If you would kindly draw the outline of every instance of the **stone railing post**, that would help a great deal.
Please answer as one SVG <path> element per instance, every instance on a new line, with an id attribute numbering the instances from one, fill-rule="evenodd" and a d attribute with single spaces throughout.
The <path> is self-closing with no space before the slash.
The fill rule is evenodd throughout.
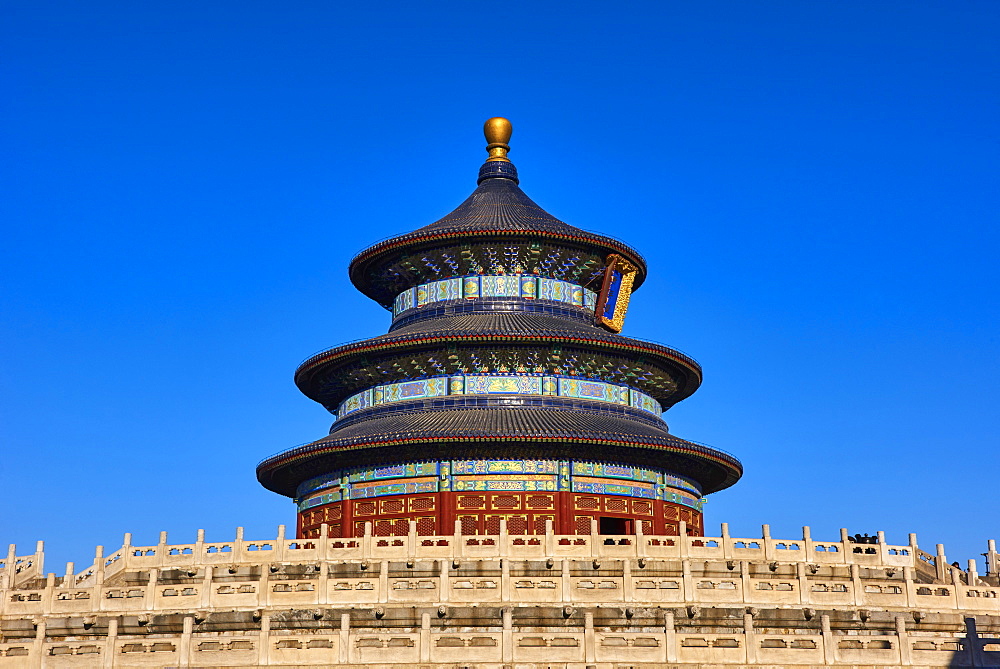
<path id="1" fill-rule="evenodd" d="M 417 530 L 417 521 L 413 520 L 408 520 L 407 545 L 407 556 L 409 560 L 414 560 L 416 556 L 418 544 L 419 544 Z"/>
<path id="2" fill-rule="evenodd" d="M 501 601 L 505 603 L 512 601 L 512 584 L 510 574 L 510 559 L 501 559 L 500 562 L 501 569 L 500 588 Z"/>
<path id="3" fill-rule="evenodd" d="M 192 644 L 192 640 L 194 624 L 194 618 L 191 616 L 185 616 L 183 620 L 182 635 L 179 644 L 179 667 L 191 667 Z"/>
<path id="4" fill-rule="evenodd" d="M 389 571 L 390 561 L 386 560 L 378 560 L 379 570 L 378 578 L 379 582 L 378 593 L 378 603 L 388 603 L 391 593 L 389 583 Z M 441 597 L 445 596 L 442 593 Z"/>
<path id="5" fill-rule="evenodd" d="M 743 623 L 745 643 L 746 653 L 746 662 L 751 665 L 756 664 L 756 656 L 757 644 L 753 621 L 753 615 L 749 612 L 745 612 L 743 618 Z"/>
<path id="6" fill-rule="evenodd" d="M 236 563 L 240 563 L 244 561 L 245 557 L 244 534 L 244 527 L 238 526 L 236 530 L 235 538 L 233 542 L 232 560 Z"/>
<path id="7" fill-rule="evenodd" d="M 163 565 L 167 553 L 168 535 L 167 531 L 161 531 L 159 534 L 159 538 L 157 546 L 155 550 L 156 565 L 159 566 Z"/>
<path id="8" fill-rule="evenodd" d="M 513 660 L 513 640 L 512 617 L 512 609 L 509 607 L 503 607 L 502 612 L 502 662 L 510 664 Z"/>
<path id="9" fill-rule="evenodd" d="M 286 545 L 286 525 L 280 523 L 277 528 L 277 536 L 275 541 L 274 550 L 272 554 L 272 561 L 281 561 L 286 559 L 287 548 Z"/>
<path id="10" fill-rule="evenodd" d="M 439 565 L 439 600 L 443 603 L 450 601 L 450 560 L 442 558 L 438 561 Z"/>
<path id="11" fill-rule="evenodd" d="M 202 608 L 207 608 L 212 606 L 212 594 L 214 570 L 212 565 L 205 565 L 201 585 L 200 599 Z M 262 573 L 267 573 L 266 567 L 262 569 Z M 258 592 L 258 601 L 262 593 Z"/>
<path id="12" fill-rule="evenodd" d="M 122 565 L 120 570 L 126 569 L 133 559 L 132 550 L 132 533 L 126 532 L 123 537 L 123 544 L 121 550 L 121 556 Z"/>
<path id="13" fill-rule="evenodd" d="M 912 650 L 908 635 L 906 628 L 906 618 L 902 615 L 895 615 L 895 631 L 897 638 L 897 643 L 900 653 L 900 666 L 913 666 L 911 658 L 912 654 Z"/>
<path id="14" fill-rule="evenodd" d="M 978 585 L 979 578 L 977 570 L 977 565 L 975 559 L 968 559 L 967 582 L 968 580 L 967 586 L 973 586 Z"/>
<path id="15" fill-rule="evenodd" d="M 53 605 L 52 603 L 55 597 L 55 574 L 50 572 L 47 576 L 42 597 L 42 615 L 49 614 L 53 611 Z"/>
<path id="16" fill-rule="evenodd" d="M 46 637 L 47 620 L 43 617 L 41 619 L 37 620 L 35 634 L 35 638 L 32 650 L 34 654 L 34 662 L 30 665 L 33 667 L 45 667 L 44 651 L 45 652 L 44 644 Z"/>
<path id="17" fill-rule="evenodd" d="M 103 654 L 103 669 L 112 669 L 115 661 L 116 652 L 116 644 L 118 632 L 118 621 L 117 617 L 111 617 L 108 621 L 107 635 L 105 639 L 105 644 Z"/>
<path id="18" fill-rule="evenodd" d="M 860 576 L 860 565 L 852 563 L 849 567 L 850 569 L 850 576 L 852 581 L 853 601 L 856 606 L 859 606 L 863 604 L 864 595 L 862 582 Z"/>
<path id="19" fill-rule="evenodd" d="M 944 544 L 936 544 L 936 551 L 935 562 L 937 579 L 942 582 L 948 582 L 948 573 L 950 570 L 945 553 Z"/>
<path id="20" fill-rule="evenodd" d="M 271 622 L 269 613 L 264 612 L 261 616 L 260 625 L 260 631 L 258 639 L 258 666 L 264 666 L 270 664 L 269 660 L 270 646 L 270 624 Z"/>
<path id="21" fill-rule="evenodd" d="M 673 611 L 667 610 L 664 616 L 664 627 L 665 643 L 666 659 L 667 663 L 677 663 L 677 645 L 674 615 Z"/>
<path id="22" fill-rule="evenodd" d="M 603 543 L 598 532 L 598 522 L 596 518 L 592 518 L 590 525 L 591 525 L 590 534 L 588 540 L 590 543 L 592 557 L 596 558 L 600 557 L 603 547 Z"/>
<path id="23" fill-rule="evenodd" d="M 508 556 L 511 552 L 510 539 L 508 528 L 507 520 L 506 516 L 501 516 L 499 522 L 499 534 L 498 543 L 499 555 L 502 559 Z"/>
<path id="24" fill-rule="evenodd" d="M 145 589 L 144 602 L 144 607 L 146 611 L 150 611 L 154 609 L 155 603 L 155 597 L 158 579 L 158 568 L 154 567 L 149 569 L 149 580 Z"/>
<path id="25" fill-rule="evenodd" d="M 762 524 L 762 535 L 761 542 L 765 559 L 770 560 L 775 560 L 776 558 L 774 546 L 771 535 L 769 524 Z"/>
<path id="26" fill-rule="evenodd" d="M 103 584 L 104 578 L 105 563 L 104 556 L 104 546 L 99 545 L 95 547 L 95 556 L 93 565 L 94 583 L 95 587 L 99 587 Z"/>
<path id="27" fill-rule="evenodd" d="M 809 604 L 811 600 L 811 592 L 810 583 L 807 574 L 806 562 L 798 562 L 796 565 L 796 575 L 799 593 L 800 603 L 804 605 Z"/>
<path id="28" fill-rule="evenodd" d="M 346 664 L 350 663 L 350 613 L 342 613 L 340 618 L 339 641 L 339 658 L 340 664 Z"/>
<path id="29" fill-rule="evenodd" d="M 623 592 L 624 600 L 626 606 L 635 600 L 634 591 L 634 584 L 632 576 L 632 570 L 631 559 L 627 558 L 622 561 Z"/>
<path id="30" fill-rule="evenodd" d="M 584 640 L 585 662 L 590 663 L 595 662 L 596 654 L 596 635 L 594 629 L 593 613 L 589 611 L 584 614 Z"/>
<path id="31" fill-rule="evenodd" d="M 988 551 L 985 553 L 987 569 L 986 574 L 995 577 L 1000 576 L 1000 554 L 997 550 L 996 540 L 990 539 L 988 542 Z"/>
<path id="32" fill-rule="evenodd" d="M 916 608 L 916 587 L 913 579 L 914 567 L 906 566 L 903 570 L 904 586 L 906 594 L 906 606 L 912 608 Z"/>
<path id="33" fill-rule="evenodd" d="M 431 629 L 430 614 L 426 612 L 421 614 L 421 624 L 419 634 L 419 655 L 421 663 L 429 663 L 431 651 Z"/>
<path id="34" fill-rule="evenodd" d="M 752 585 L 750 573 L 750 562 L 743 560 L 739 563 L 741 583 L 741 588 L 743 595 L 743 599 L 744 603 L 749 604 L 753 601 L 755 594 Z"/>
<path id="35" fill-rule="evenodd" d="M 35 553 L 33 557 L 33 567 L 36 574 L 40 575 L 44 573 L 45 558 L 44 551 L 44 541 L 36 541 L 36 546 Z"/>
<path id="36" fill-rule="evenodd" d="M 827 614 L 821 614 L 821 631 L 824 655 L 824 664 L 828 666 L 832 666 L 836 664 L 837 659 L 836 654 L 836 641 L 832 633 L 830 616 Z"/>
<path id="37" fill-rule="evenodd" d="M 373 553 L 373 547 L 374 543 L 373 538 L 373 527 L 372 522 L 368 521 L 364 523 L 364 532 L 362 540 L 362 557 L 367 558 L 371 558 Z"/>
<path id="38" fill-rule="evenodd" d="M 16 544 L 9 544 L 9 545 L 2 582 L 0 582 L 0 586 L 4 589 L 12 589 L 14 585 L 15 580 L 14 576 L 16 572 Z"/>

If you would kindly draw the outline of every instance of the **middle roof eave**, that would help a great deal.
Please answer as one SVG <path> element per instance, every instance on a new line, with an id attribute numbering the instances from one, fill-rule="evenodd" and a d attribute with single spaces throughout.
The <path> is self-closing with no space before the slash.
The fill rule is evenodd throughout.
<path id="1" fill-rule="evenodd" d="M 302 363 L 295 373 L 295 382 L 302 392 L 314 400 L 329 405 L 330 398 L 322 396 L 319 384 L 322 379 L 359 359 L 371 359 L 403 352 L 460 346 L 505 346 L 550 348 L 560 345 L 603 351 L 641 360 L 645 364 L 669 371 L 671 376 L 677 376 L 678 387 L 667 395 L 643 390 L 669 406 L 691 395 L 701 383 L 702 373 L 701 366 L 689 356 L 663 345 L 613 334 L 596 327 L 559 318 L 527 313 L 502 313 L 498 314 L 471 314 L 421 321 L 381 336 L 336 347 L 316 355 Z M 393 382 L 420 377 L 402 377 L 384 381 Z"/>

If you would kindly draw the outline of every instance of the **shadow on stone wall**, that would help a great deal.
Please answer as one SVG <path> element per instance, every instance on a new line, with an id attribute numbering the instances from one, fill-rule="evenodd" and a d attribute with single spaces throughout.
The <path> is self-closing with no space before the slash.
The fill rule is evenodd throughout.
<path id="1" fill-rule="evenodd" d="M 983 637 L 977 632 L 976 620 L 973 616 L 965 618 L 966 634 L 964 638 L 959 641 L 961 649 L 954 654 L 948 667 L 973 667 L 989 669 L 1000 669 L 1000 638 L 992 637 Z"/>

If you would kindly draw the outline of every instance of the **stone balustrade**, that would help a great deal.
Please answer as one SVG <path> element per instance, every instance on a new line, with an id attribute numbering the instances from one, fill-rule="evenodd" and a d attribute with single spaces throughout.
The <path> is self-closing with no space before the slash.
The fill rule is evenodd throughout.
<path id="1" fill-rule="evenodd" d="M 505 665 L 589 667 L 680 665 L 775 666 L 811 665 L 960 666 L 963 661 L 983 663 L 1000 649 L 1000 582 L 989 566 L 997 563 L 993 541 L 987 554 L 987 572 L 980 577 L 972 560 L 965 571 L 948 565 L 942 545 L 932 554 L 920 550 L 912 534 L 907 545 L 852 543 L 843 530 L 839 541 L 813 541 L 807 527 L 798 539 L 772 539 L 766 525 L 760 538 L 732 538 L 724 525 L 720 537 L 558 535 L 434 536 L 365 536 L 354 539 L 287 539 L 282 526 L 274 540 L 245 540 L 239 528 L 233 541 L 209 542 L 200 530 L 194 543 L 171 545 L 165 532 L 153 546 L 134 546 L 127 534 L 123 546 L 107 555 L 98 546 L 93 562 L 78 573 L 70 562 L 64 576 L 42 575 L 44 550 L 20 558 L 12 545 L 0 574 L 0 667 L 279 666 L 402 664 L 501 667 Z"/>

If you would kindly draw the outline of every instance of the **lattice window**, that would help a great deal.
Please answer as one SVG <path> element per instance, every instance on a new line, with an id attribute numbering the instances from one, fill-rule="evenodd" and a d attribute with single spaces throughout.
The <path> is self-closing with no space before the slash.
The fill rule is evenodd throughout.
<path id="1" fill-rule="evenodd" d="M 535 515 L 533 522 L 533 530 L 534 534 L 544 534 L 546 530 L 546 522 L 550 520 L 554 522 L 555 518 L 551 515 Z"/>
<path id="2" fill-rule="evenodd" d="M 664 517 L 668 520 L 678 520 L 678 507 L 671 504 L 665 504 L 664 507 Z"/>
<path id="3" fill-rule="evenodd" d="M 463 495 L 458 497 L 458 506 L 464 509 L 485 508 L 486 502 L 485 497 L 474 495 Z"/>
<path id="4" fill-rule="evenodd" d="M 381 513 L 386 514 L 397 514 L 405 512 L 405 507 L 404 500 L 398 499 L 393 499 L 389 500 L 381 500 Z"/>
<path id="5" fill-rule="evenodd" d="M 328 521 L 333 520 L 340 520 L 342 516 L 342 509 L 340 504 L 328 506 L 326 510 L 326 515 L 325 519 Z"/>
<path id="6" fill-rule="evenodd" d="M 394 523 L 393 521 L 385 520 L 379 520 L 375 522 L 374 529 L 374 535 L 379 537 L 392 536 Z"/>
<path id="7" fill-rule="evenodd" d="M 477 516 L 464 515 L 466 516 L 458 516 L 461 524 L 461 533 L 464 535 L 473 535 L 477 534 L 479 517 Z"/>
<path id="8" fill-rule="evenodd" d="M 376 506 L 374 502 L 367 501 L 363 502 L 355 502 L 354 514 L 360 516 L 367 515 L 375 515 L 376 511 Z"/>
<path id="9" fill-rule="evenodd" d="M 575 507 L 578 509 L 591 509 L 595 510 L 599 508 L 599 499 L 595 497 L 575 496 Z"/>
<path id="10" fill-rule="evenodd" d="M 507 518 L 507 523 L 508 533 L 520 535 L 527 534 L 528 528 L 527 517 L 520 515 L 509 515 Z"/>
<path id="11" fill-rule="evenodd" d="M 420 512 L 433 510 L 435 507 L 435 497 L 422 497 L 420 498 L 414 498 L 409 500 L 409 509 L 413 512 Z"/>
<path id="12" fill-rule="evenodd" d="M 341 537 L 341 529 L 342 527 L 340 523 L 336 523 L 328 525 L 328 537 Z"/>
<path id="13" fill-rule="evenodd" d="M 437 526 L 435 517 L 422 517 L 417 519 L 417 534 L 421 536 L 432 536 L 437 534 Z"/>
<path id="14" fill-rule="evenodd" d="M 544 495 L 530 495 L 526 501 L 526 505 L 530 508 L 553 508 L 554 504 L 554 500 L 552 496 Z"/>
<path id="15" fill-rule="evenodd" d="M 647 535 L 653 534 L 653 522 L 648 520 L 641 520 L 642 532 Z"/>
<path id="16" fill-rule="evenodd" d="M 677 535 L 679 531 L 678 525 L 673 523 L 665 523 L 665 534 L 670 535 Z"/>
<path id="17" fill-rule="evenodd" d="M 495 509 L 517 509 L 521 506 L 519 497 L 512 495 L 495 495 L 492 500 L 492 507 Z"/>
<path id="18" fill-rule="evenodd" d="M 652 515 L 652 505 L 649 501 L 636 500 L 632 500 L 632 512 L 639 515 Z"/>
<path id="19" fill-rule="evenodd" d="M 493 515 L 491 516 L 486 516 L 484 525 L 485 529 L 485 534 L 490 535 L 498 535 L 500 532 L 500 523 L 501 517 L 499 516 Z M 508 532 L 509 530 L 509 522 L 508 524 Z"/>
<path id="20" fill-rule="evenodd" d="M 610 498 L 605 500 L 605 507 L 607 511 L 624 513 L 628 511 L 627 500 L 618 498 Z"/>
<path id="21" fill-rule="evenodd" d="M 592 517 L 588 516 L 575 516 L 574 520 L 575 528 L 575 533 L 579 535 L 589 535 L 591 532 Z"/>

